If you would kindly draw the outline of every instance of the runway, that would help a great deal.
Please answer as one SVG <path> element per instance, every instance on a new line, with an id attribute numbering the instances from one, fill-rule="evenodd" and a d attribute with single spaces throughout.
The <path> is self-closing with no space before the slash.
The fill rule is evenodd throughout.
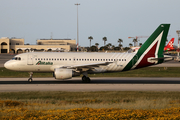
<path id="1" fill-rule="evenodd" d="M 0 92 L 10 92 L 31 91 L 69 91 L 73 92 L 90 91 L 180 91 L 180 78 L 159 78 L 155 77 L 151 78 L 146 77 L 140 78 L 120 77 L 111 78 L 105 77 L 107 78 L 91 78 L 91 83 L 82 83 L 80 76 L 79 78 L 75 78 L 63 81 L 59 80 L 55 80 L 54 78 L 33 78 L 34 81 L 32 83 L 28 83 L 27 80 L 29 78 L 0 78 Z"/>

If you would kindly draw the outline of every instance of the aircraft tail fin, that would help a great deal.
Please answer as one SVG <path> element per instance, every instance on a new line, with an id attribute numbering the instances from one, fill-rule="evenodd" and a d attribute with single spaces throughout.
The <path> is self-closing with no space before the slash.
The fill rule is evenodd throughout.
<path id="1" fill-rule="evenodd" d="M 170 25 L 171 24 L 162 24 L 158 26 L 158 27 L 152 34 L 145 42 L 141 47 L 136 54 L 132 59 L 127 65 L 124 69 L 125 70 L 133 69 L 138 68 L 144 67 L 156 64 L 161 63 L 165 60 L 162 59 L 157 59 L 157 60 L 155 63 L 154 61 L 152 62 L 147 59 L 150 58 L 162 58 L 164 57 L 163 53 L 165 44 L 167 37 Z"/>

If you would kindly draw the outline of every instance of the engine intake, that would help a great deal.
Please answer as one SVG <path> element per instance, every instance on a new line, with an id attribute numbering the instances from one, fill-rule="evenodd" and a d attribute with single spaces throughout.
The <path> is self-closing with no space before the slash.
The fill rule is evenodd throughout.
<path id="1" fill-rule="evenodd" d="M 54 73 L 55 79 L 68 79 L 73 77 L 74 71 L 71 69 L 66 69 L 58 68 L 56 69 L 55 69 Z"/>

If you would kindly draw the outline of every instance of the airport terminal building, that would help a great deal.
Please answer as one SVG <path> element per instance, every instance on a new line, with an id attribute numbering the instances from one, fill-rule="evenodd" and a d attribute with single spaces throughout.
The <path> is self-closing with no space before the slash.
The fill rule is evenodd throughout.
<path id="1" fill-rule="evenodd" d="M 24 44 L 24 39 L 20 38 L 13 38 L 4 37 L 0 38 L 0 54 L 3 53 L 20 53 L 34 51 L 72 51 L 76 49 L 76 40 L 66 39 L 41 39 L 37 40 L 37 44 L 35 45 Z"/>

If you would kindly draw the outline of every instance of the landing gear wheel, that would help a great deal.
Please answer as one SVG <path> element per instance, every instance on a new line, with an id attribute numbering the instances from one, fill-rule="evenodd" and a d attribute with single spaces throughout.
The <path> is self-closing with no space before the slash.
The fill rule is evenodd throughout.
<path id="1" fill-rule="evenodd" d="M 86 83 L 90 83 L 90 81 L 91 81 L 89 77 L 86 78 Z"/>
<path id="2" fill-rule="evenodd" d="M 29 84 L 30 83 L 33 81 L 32 76 L 33 76 L 33 72 L 29 72 L 30 78 L 28 80 Z"/>
<path id="3" fill-rule="evenodd" d="M 89 77 L 83 76 L 82 78 L 82 82 L 85 83 L 90 83 L 90 81 L 91 81 Z"/>
<path id="4" fill-rule="evenodd" d="M 33 81 L 32 78 L 29 78 L 28 81 L 30 83 Z"/>
<path id="5" fill-rule="evenodd" d="M 83 76 L 82 79 L 83 83 L 87 82 L 86 81 L 86 76 Z"/>

